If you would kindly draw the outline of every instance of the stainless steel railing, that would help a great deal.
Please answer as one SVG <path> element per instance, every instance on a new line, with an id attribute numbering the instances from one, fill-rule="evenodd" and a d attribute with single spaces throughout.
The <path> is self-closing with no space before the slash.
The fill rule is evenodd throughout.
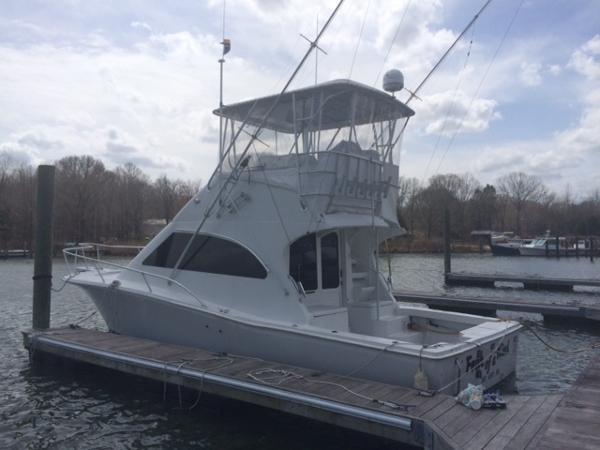
<path id="1" fill-rule="evenodd" d="M 103 284 L 108 285 L 105 276 L 105 266 L 116 268 L 140 275 L 149 293 L 154 293 L 150 281 L 153 279 L 164 281 L 169 285 L 173 285 L 179 288 L 196 301 L 202 307 L 208 309 L 208 305 L 183 284 L 169 276 L 165 276 L 135 268 L 114 262 L 101 259 L 101 249 L 131 249 L 141 250 L 143 246 L 117 245 L 111 245 L 96 243 L 82 243 L 81 245 L 66 248 L 62 250 L 66 265 L 69 272 L 69 278 L 75 276 L 82 271 L 78 269 L 80 263 L 86 264 L 83 269 L 96 271 Z M 96 257 L 87 256 L 85 251 L 92 251 Z"/>

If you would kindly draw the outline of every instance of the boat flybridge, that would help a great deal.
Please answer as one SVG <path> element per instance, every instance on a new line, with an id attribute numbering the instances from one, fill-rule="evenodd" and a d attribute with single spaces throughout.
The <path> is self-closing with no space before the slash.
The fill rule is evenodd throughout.
<path id="1" fill-rule="evenodd" d="M 111 331 L 233 354 L 249 355 L 273 361 L 412 387 L 418 371 L 430 390 L 453 393 L 471 383 L 492 387 L 515 371 L 518 323 L 396 302 L 391 292 L 391 280 L 379 272 L 378 248 L 383 240 L 405 233 L 397 219 L 398 171 L 396 148 L 413 110 L 389 93 L 349 80 L 336 80 L 272 96 L 219 107 L 214 113 L 222 119 L 218 166 L 208 183 L 126 267 L 95 263 L 67 280 L 88 291 Z M 67 249 L 65 253 L 82 261 L 91 260 L 78 249 Z"/>

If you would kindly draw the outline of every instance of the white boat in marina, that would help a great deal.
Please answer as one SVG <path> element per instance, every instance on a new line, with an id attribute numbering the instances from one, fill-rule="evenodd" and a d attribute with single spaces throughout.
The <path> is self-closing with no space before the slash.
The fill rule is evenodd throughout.
<path id="1" fill-rule="evenodd" d="M 519 252 L 521 256 L 553 256 L 557 254 L 557 238 L 550 236 L 543 236 L 532 240 L 531 242 L 524 244 L 519 247 Z M 579 240 L 575 243 L 570 244 L 565 237 L 558 237 L 558 252 L 560 256 L 571 256 L 583 254 L 590 249 L 590 245 L 589 240 Z"/>
<path id="2" fill-rule="evenodd" d="M 222 118 L 218 165 L 210 181 L 126 267 L 89 257 L 91 245 L 64 250 L 70 263 L 87 263 L 89 270 L 74 271 L 67 281 L 87 291 L 112 332 L 198 347 L 213 351 L 252 356 L 282 363 L 412 387 L 418 371 L 424 373 L 430 390 L 455 394 L 469 383 L 493 386 L 515 372 L 519 323 L 398 303 L 392 295 L 390 282 L 378 270 L 378 247 L 383 240 L 406 233 L 398 223 L 396 211 L 399 172 L 394 149 L 414 111 L 390 94 L 350 80 L 336 80 L 276 95 L 224 106 L 214 112 Z M 402 81 L 398 70 L 386 75 L 384 88 L 397 91 Z"/>

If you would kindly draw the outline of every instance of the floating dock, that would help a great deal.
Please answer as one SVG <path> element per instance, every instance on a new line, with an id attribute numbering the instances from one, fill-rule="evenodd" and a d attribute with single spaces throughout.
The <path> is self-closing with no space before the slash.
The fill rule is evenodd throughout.
<path id="1" fill-rule="evenodd" d="M 168 344 L 89 329 L 65 328 L 43 331 L 24 332 L 24 343 L 33 359 L 43 354 L 103 367 L 163 382 L 187 387 L 206 393 L 246 402 L 342 427 L 429 449 L 532 448 L 547 442 L 550 448 L 580 448 L 584 436 L 588 443 L 600 443 L 600 429 L 597 418 L 600 391 L 598 362 L 582 376 L 573 393 L 535 396 L 506 395 L 507 409 L 473 411 L 457 403 L 453 397 L 445 395 L 423 396 L 413 389 L 314 371 L 253 358 L 211 353 L 200 349 Z M 573 430 L 583 429 L 579 439 L 569 440 L 561 434 L 561 427 L 570 426 L 562 421 L 573 416 L 572 408 L 576 399 L 582 399 L 590 415 Z M 591 388 L 596 394 L 586 402 L 585 396 Z"/>
<path id="2" fill-rule="evenodd" d="M 30 256 L 31 254 L 32 253 L 28 250 L 24 249 L 13 249 L 9 250 L 0 250 L 0 259 L 17 258 L 25 258 Z"/>
<path id="3" fill-rule="evenodd" d="M 600 287 L 600 280 L 596 279 L 581 279 L 559 278 L 552 278 L 522 275 L 485 274 L 461 272 L 447 272 L 445 275 L 445 283 L 448 285 L 458 285 L 484 287 L 495 287 L 498 282 L 522 284 L 524 289 L 537 290 L 547 290 L 572 291 L 575 286 Z"/>
<path id="4" fill-rule="evenodd" d="M 563 303 L 542 302 L 537 299 L 522 298 L 518 299 L 511 299 L 487 297 L 459 297 L 410 291 L 394 291 L 394 297 L 400 302 L 423 303 L 434 308 L 446 309 L 475 314 L 494 314 L 498 310 L 512 311 L 542 314 L 546 318 L 563 318 L 588 321 L 600 321 L 600 304 L 596 306 L 589 305 L 571 299 Z"/>

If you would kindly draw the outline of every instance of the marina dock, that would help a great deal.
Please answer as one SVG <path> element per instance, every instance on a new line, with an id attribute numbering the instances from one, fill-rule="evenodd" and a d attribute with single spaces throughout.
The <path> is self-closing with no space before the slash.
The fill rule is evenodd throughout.
<path id="1" fill-rule="evenodd" d="M 199 392 L 241 401 L 386 438 L 402 443 L 430 449 L 527 448 L 582 448 L 583 438 L 588 444 L 600 442 L 600 430 L 594 418 L 600 403 L 600 385 L 597 375 L 600 371 L 600 364 L 597 359 L 580 378 L 577 385 L 569 393 L 537 396 L 506 395 L 507 409 L 473 411 L 457 403 L 452 396 L 445 395 L 423 396 L 413 389 L 293 367 L 254 358 L 212 353 L 200 349 L 168 344 L 89 329 L 65 328 L 24 332 L 24 343 L 34 360 L 43 354 L 102 367 L 162 382 L 194 389 Z M 572 421 L 574 409 L 581 406 L 586 412 L 585 420 L 578 422 L 574 432 L 580 432 L 580 438 L 571 440 L 561 430 Z M 593 392 L 595 397 L 586 398 L 587 392 Z"/>
<path id="2" fill-rule="evenodd" d="M 445 274 L 445 284 L 450 285 L 477 286 L 478 287 L 496 287 L 496 283 L 513 283 L 522 284 L 524 289 L 537 290 L 547 290 L 572 291 L 575 286 L 600 287 L 600 279 L 550 278 L 536 276 L 520 275 L 492 274 L 485 274 L 461 272 L 449 272 Z"/>
<path id="3" fill-rule="evenodd" d="M 17 258 L 25 258 L 31 256 L 31 252 L 29 250 L 25 249 L 11 249 L 9 250 L 0 250 L 0 259 Z"/>
<path id="4" fill-rule="evenodd" d="M 546 318 L 563 318 L 591 321 L 600 321 L 600 304 L 596 306 L 581 303 L 571 299 L 562 303 L 541 302 L 537 299 L 523 298 L 517 298 L 469 297 L 461 296 L 459 297 L 411 291 L 394 291 L 394 297 L 399 301 L 404 302 L 423 303 L 434 308 L 446 309 L 478 314 L 495 314 L 496 310 L 501 310 L 542 314 Z"/>

